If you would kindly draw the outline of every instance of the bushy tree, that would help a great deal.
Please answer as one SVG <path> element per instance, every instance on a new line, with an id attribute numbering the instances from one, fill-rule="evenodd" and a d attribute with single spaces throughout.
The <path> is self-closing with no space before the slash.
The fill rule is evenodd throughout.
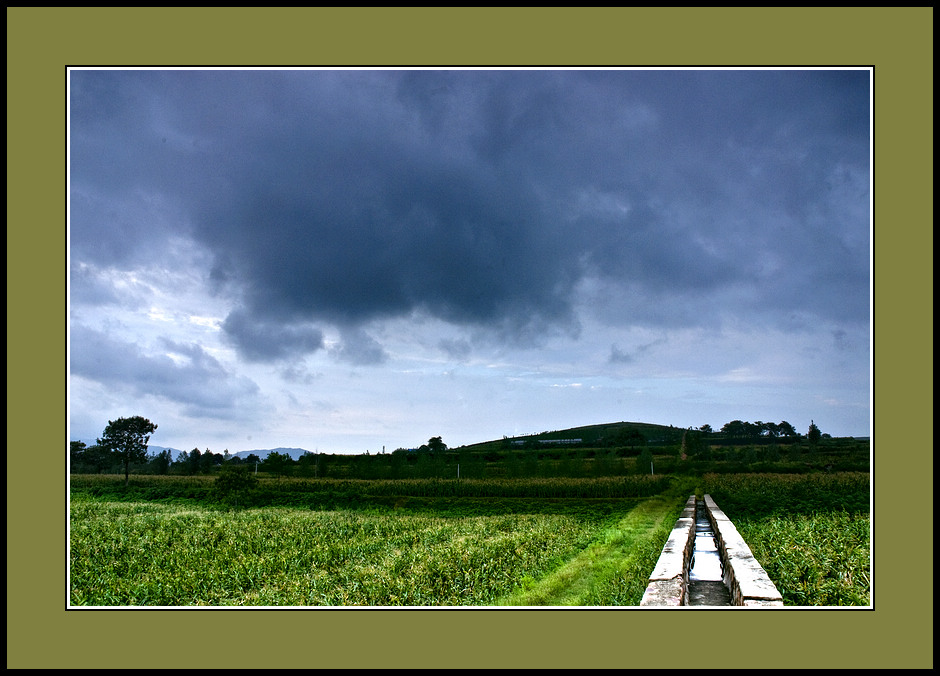
<path id="1" fill-rule="evenodd" d="M 74 472 L 76 467 L 77 467 L 82 463 L 84 454 L 86 447 L 86 443 L 79 441 L 70 441 L 70 454 L 69 458 L 71 471 Z"/>
<path id="2" fill-rule="evenodd" d="M 819 428 L 815 424 L 811 419 L 811 424 L 808 431 L 807 439 L 812 446 L 815 446 L 819 441 L 821 437 L 821 433 Z"/>
<path id="3" fill-rule="evenodd" d="M 186 470 L 187 474 L 194 475 L 199 473 L 202 462 L 202 452 L 196 446 L 188 455 L 188 461 Z"/>
<path id="4" fill-rule="evenodd" d="M 85 467 L 90 467 L 95 473 L 99 474 L 106 470 L 110 470 L 114 463 L 115 454 L 109 448 L 97 443 L 86 448 L 83 455 Z"/>
<path id="5" fill-rule="evenodd" d="M 724 424 L 720 430 L 727 438 L 732 439 L 745 436 L 745 422 L 737 419 Z"/>
<path id="6" fill-rule="evenodd" d="M 279 477 L 283 474 L 286 474 L 293 465 L 293 461 L 289 454 L 272 451 L 267 456 L 261 463 L 261 470 L 272 473 Z"/>
<path id="7" fill-rule="evenodd" d="M 188 474 L 189 462 L 189 455 L 187 451 L 181 451 L 171 465 L 171 469 L 175 469 L 174 473 Z"/>
<path id="8" fill-rule="evenodd" d="M 125 487 L 129 482 L 129 469 L 131 464 L 146 462 L 147 458 L 147 444 L 152 433 L 157 429 L 157 425 L 139 415 L 128 418 L 120 418 L 114 421 L 110 421 L 104 430 L 102 438 L 97 440 L 98 445 L 117 455 L 124 467 L 125 477 Z"/>
<path id="9" fill-rule="evenodd" d="M 442 436 L 440 436 L 430 438 L 427 444 L 424 444 L 417 449 L 418 452 L 423 453 L 440 454 L 447 450 L 447 445 L 442 440 Z"/>
<path id="10" fill-rule="evenodd" d="M 165 475 L 169 473 L 169 468 L 172 463 L 172 452 L 168 449 L 164 449 L 163 451 L 151 457 L 150 464 L 156 474 Z"/>
<path id="11" fill-rule="evenodd" d="M 792 424 L 786 421 L 781 421 L 778 426 L 779 432 L 781 436 L 790 437 L 794 437 L 799 436 Z"/>
<path id="12" fill-rule="evenodd" d="M 213 469 L 216 465 L 221 465 L 222 461 L 222 455 L 213 453 L 207 448 L 203 453 L 200 459 L 199 468 L 200 473 L 211 473 Z"/>

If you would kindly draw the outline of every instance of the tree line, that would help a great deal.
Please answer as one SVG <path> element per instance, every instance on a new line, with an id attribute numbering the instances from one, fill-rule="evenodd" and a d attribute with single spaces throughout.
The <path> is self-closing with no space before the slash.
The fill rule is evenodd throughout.
<path id="1" fill-rule="evenodd" d="M 97 443 L 90 446 L 80 441 L 70 441 L 70 464 L 72 473 L 109 473 L 119 469 L 129 471 L 130 467 L 152 474 L 196 475 L 213 473 L 223 466 L 256 468 L 269 473 L 279 474 L 296 462 L 287 454 L 272 452 L 264 460 L 252 453 L 245 458 L 230 454 L 227 449 L 220 453 L 214 453 L 208 448 L 203 451 L 197 448 L 182 452 L 174 459 L 170 450 L 166 448 L 158 453 L 147 453 L 146 447 L 128 452 L 116 449 L 99 439 Z M 309 452 L 297 462 L 303 464 L 315 463 L 315 454 Z"/>
<path id="2" fill-rule="evenodd" d="M 747 421 L 733 420 L 722 426 L 719 432 L 727 438 L 736 439 L 751 439 L 763 437 L 770 438 L 788 438 L 795 439 L 801 436 L 792 424 L 786 421 L 781 421 L 780 423 L 757 421 L 752 423 Z M 699 429 L 706 432 L 712 432 L 710 426 L 706 425 Z"/>
<path id="3" fill-rule="evenodd" d="M 109 422 L 100 438 L 91 447 L 80 441 L 70 441 L 70 472 L 75 473 L 110 473 L 121 470 L 127 484 L 131 468 L 150 474 L 200 475 L 217 473 L 222 467 L 250 469 L 278 477 L 293 474 L 308 477 L 322 477 L 338 472 L 337 465 L 343 465 L 342 475 L 368 478 L 378 470 L 391 476 L 440 471 L 442 463 L 464 463 L 464 476 L 470 476 L 480 463 L 505 458 L 468 453 L 463 448 L 449 449 L 440 436 L 430 438 L 428 442 L 415 450 L 397 449 L 391 453 L 369 458 L 368 454 L 336 457 L 331 455 L 307 452 L 295 461 L 289 454 L 272 451 L 263 459 L 253 453 L 245 458 L 228 453 L 227 449 L 220 453 L 194 448 L 173 458 L 169 449 L 148 455 L 147 441 L 158 426 L 145 418 L 134 416 Z M 781 439 L 786 442 L 808 441 L 811 446 L 831 436 L 823 434 L 812 421 L 805 437 L 786 421 L 778 423 L 734 420 L 725 424 L 717 433 L 708 424 L 681 432 L 680 458 L 695 457 L 708 460 L 711 456 L 711 444 L 720 439 L 735 442 Z M 638 429 L 627 426 L 605 441 L 605 445 L 615 444 L 619 455 L 638 455 L 637 468 L 648 466 L 652 456 L 648 441 Z M 561 448 L 545 449 L 543 454 L 526 453 L 519 461 L 511 451 L 507 459 L 511 462 L 532 462 L 545 456 L 563 463 L 570 452 Z M 614 459 L 602 453 L 598 458 L 591 450 L 590 457 L 597 468 Z M 536 448 L 534 442 L 518 450 Z"/>

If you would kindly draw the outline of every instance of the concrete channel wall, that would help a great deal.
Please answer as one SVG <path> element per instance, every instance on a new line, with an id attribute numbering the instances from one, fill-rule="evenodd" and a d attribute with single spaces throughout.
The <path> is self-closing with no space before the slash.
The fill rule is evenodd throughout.
<path id="1" fill-rule="evenodd" d="M 655 568 L 650 577 L 648 585 L 641 602 L 641 606 L 687 606 L 690 563 L 694 546 L 696 498 L 693 494 L 688 500 L 665 545 Z"/>
<path id="2" fill-rule="evenodd" d="M 755 558 L 733 524 L 717 506 L 709 494 L 703 498 L 707 514 L 713 530 L 721 561 L 724 584 L 729 587 L 733 606 L 783 606 L 782 598 L 779 592 Z M 688 606 L 689 569 L 694 548 L 696 496 L 689 498 L 666 543 L 652 574 L 640 606 Z"/>
<path id="3" fill-rule="evenodd" d="M 731 593 L 733 606 L 783 606 L 782 596 L 754 556 L 734 525 L 717 506 L 710 495 L 703 495 L 706 511 L 714 532 L 721 559 L 723 572 L 723 580 Z"/>

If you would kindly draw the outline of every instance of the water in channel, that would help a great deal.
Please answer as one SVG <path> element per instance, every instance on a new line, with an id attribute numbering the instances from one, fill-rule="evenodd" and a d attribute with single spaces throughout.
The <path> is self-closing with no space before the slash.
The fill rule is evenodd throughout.
<path id="1" fill-rule="evenodd" d="M 708 519 L 704 503 L 697 500 L 696 510 L 694 550 L 689 575 L 688 606 L 731 606 L 730 592 L 722 579 L 722 565 L 712 526 Z"/>

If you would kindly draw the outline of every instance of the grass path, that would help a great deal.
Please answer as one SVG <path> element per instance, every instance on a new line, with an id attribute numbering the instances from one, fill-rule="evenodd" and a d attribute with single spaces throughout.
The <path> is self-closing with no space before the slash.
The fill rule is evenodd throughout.
<path id="1" fill-rule="evenodd" d="M 647 584 L 649 575 L 687 498 L 670 493 L 643 500 L 619 522 L 604 533 L 602 538 L 588 547 L 566 564 L 541 580 L 528 582 L 522 591 L 500 600 L 498 605 L 511 606 L 583 606 L 638 605 Z"/>

